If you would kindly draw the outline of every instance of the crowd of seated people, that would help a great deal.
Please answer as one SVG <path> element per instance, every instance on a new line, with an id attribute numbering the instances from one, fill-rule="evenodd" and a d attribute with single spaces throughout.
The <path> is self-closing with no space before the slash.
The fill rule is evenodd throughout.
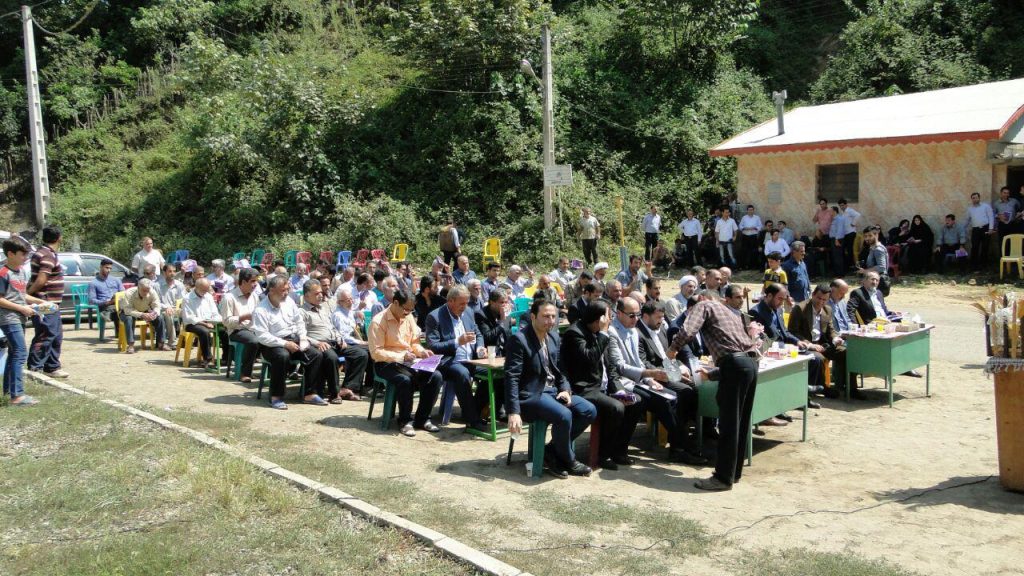
<path id="1" fill-rule="evenodd" d="M 833 373 L 842 373 L 846 358 L 842 333 L 856 324 L 895 316 L 886 306 L 887 253 L 878 227 L 864 228 L 861 261 L 852 266 L 864 279 L 853 293 L 841 278 L 812 287 L 807 264 L 808 247 L 781 221 L 762 238 L 743 240 L 742 245 L 762 250 L 756 262 L 746 253 L 740 261 L 765 265 L 761 300 L 750 306 L 748 290 L 732 282 L 732 268 L 692 266 L 679 281 L 679 292 L 666 300 L 650 263 L 640 256 L 629 257 L 629 266 L 609 279 L 606 261 L 582 271 L 567 258 L 559 258 L 551 272 L 536 275 L 527 267 L 490 263 L 479 276 L 464 254 L 453 258 L 454 269 L 439 256 L 422 276 L 406 261 L 393 267 L 385 260 L 337 267 L 320 260 L 312 271 L 302 261 L 289 268 L 280 260 L 262 269 L 213 259 L 209 276 L 196 262 L 152 263 L 154 248 L 137 259 L 141 278 L 128 291 L 111 272 L 112 262 L 104 261 L 88 289 L 88 299 L 127 336 L 127 353 L 135 353 L 135 324 L 146 321 L 155 331 L 156 349 L 173 351 L 184 333 L 195 336 L 201 368 L 215 367 L 214 342 L 220 342 L 222 359 L 240 346 L 240 381 L 253 382 L 258 359 L 267 369 L 270 407 L 284 411 L 287 380 L 299 373 L 303 383 L 302 403 L 325 407 L 375 394 L 374 375 L 395 388 L 398 430 L 403 437 L 441 430 L 431 419 L 442 386 L 451 386 L 466 430 L 489 431 L 488 418 L 497 418 L 515 432 L 526 422 L 542 419 L 552 427 L 552 440 L 545 449 L 545 465 L 555 476 L 588 475 L 592 469 L 576 459 L 574 441 L 591 422 L 601 422 L 596 462 L 612 471 L 635 463 L 628 452 L 638 423 L 647 411 L 668 432 L 669 460 L 694 465 L 706 464 L 696 440 L 697 426 L 714 438 L 714 421 L 698 422 L 696 380 L 701 358 L 714 352 L 700 331 L 679 348 L 673 344 L 694 308 L 701 302 L 719 302 L 745 322 L 763 325 L 765 338 L 797 346 L 811 354 L 808 395 L 824 392 L 824 362 L 833 362 Z M 906 245 L 908 262 L 932 254 L 932 241 L 919 216 L 889 234 L 890 241 Z M 817 238 L 827 229 L 842 249 L 851 208 L 836 212 L 825 206 L 815 216 Z M 473 362 L 493 355 L 504 357 L 504 377 L 495 382 L 497 405 L 491 414 L 486 386 L 477 385 L 483 369 Z M 442 357 L 435 370 L 414 369 L 412 363 L 435 356 Z M 704 237 L 690 213 L 679 229 Z M 942 232 L 937 250 L 952 250 Z M 758 220 L 744 218 L 748 237 Z M 699 245 L 700 238 L 685 238 L 684 246 Z M 113 313 L 117 293 L 121 293 L 119 316 Z M 528 312 L 516 301 L 528 298 Z"/>

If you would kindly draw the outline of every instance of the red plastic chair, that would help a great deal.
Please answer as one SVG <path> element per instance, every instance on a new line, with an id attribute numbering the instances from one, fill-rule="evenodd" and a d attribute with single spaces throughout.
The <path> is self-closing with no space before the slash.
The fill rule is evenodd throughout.
<path id="1" fill-rule="evenodd" d="M 302 263 L 309 267 L 311 262 L 312 256 L 311 252 L 305 251 L 301 251 L 296 256 L 296 263 Z"/>
<path id="2" fill-rule="evenodd" d="M 264 274 L 269 274 L 272 270 L 274 259 L 274 254 L 271 252 L 265 252 L 261 261 L 258 265 L 261 270 L 263 270 Z"/>
<path id="3" fill-rule="evenodd" d="M 360 249 L 357 253 L 356 257 L 352 264 L 353 266 L 361 268 L 365 268 L 366 266 L 367 260 L 370 256 L 370 251 L 366 249 Z"/>
<path id="4" fill-rule="evenodd" d="M 898 282 L 900 279 L 901 274 L 899 262 L 901 253 L 901 248 L 897 245 L 891 245 L 887 247 L 889 267 L 891 277 Z"/>
<path id="5" fill-rule="evenodd" d="M 371 255 L 372 259 L 381 262 L 385 262 L 388 260 L 385 249 L 375 249 L 371 251 Z"/>
<path id="6" fill-rule="evenodd" d="M 323 261 L 329 264 L 334 264 L 334 252 L 326 250 L 320 253 L 318 260 L 319 265 L 319 261 Z"/>

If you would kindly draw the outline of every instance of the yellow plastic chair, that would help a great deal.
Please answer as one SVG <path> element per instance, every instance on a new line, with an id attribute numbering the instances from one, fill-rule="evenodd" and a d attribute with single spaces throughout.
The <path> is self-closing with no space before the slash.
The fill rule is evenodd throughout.
<path id="1" fill-rule="evenodd" d="M 1002 279 L 1007 265 L 1017 264 L 1019 278 L 1024 280 L 1024 234 L 1010 234 L 1004 237 L 1002 245 L 1001 256 L 999 263 L 1000 280 Z"/>
<path id="2" fill-rule="evenodd" d="M 408 248 L 408 244 L 404 243 L 399 243 L 394 246 L 390 262 L 395 263 L 405 262 L 407 259 Z"/>
<path id="3" fill-rule="evenodd" d="M 482 260 L 484 269 L 486 269 L 487 263 L 492 262 L 501 263 L 501 246 L 500 239 L 494 237 L 485 239 L 484 243 Z"/>
<path id="4" fill-rule="evenodd" d="M 192 350 L 196 340 L 197 336 L 194 334 L 185 330 L 184 322 L 180 329 L 176 345 L 175 358 L 175 364 L 179 361 L 180 353 L 184 350 L 184 357 L 183 367 L 188 368 L 190 363 Z M 178 299 L 176 303 L 176 307 L 179 318 L 181 313 L 182 299 Z M 200 358 L 197 350 L 197 360 Z"/>
<path id="5" fill-rule="evenodd" d="M 857 232 L 854 243 L 853 249 L 854 263 L 860 263 L 859 256 L 862 250 L 863 244 L 863 235 L 861 232 Z"/>
<path id="6" fill-rule="evenodd" d="M 120 303 L 126 292 L 125 291 L 115 293 L 115 310 L 117 314 L 117 319 L 119 327 L 118 334 L 118 343 L 119 351 L 123 352 L 128 348 L 125 326 L 120 317 Z M 152 340 L 152 348 L 156 349 L 155 332 L 152 339 L 150 337 L 150 327 L 149 323 L 143 320 L 136 320 L 135 326 L 139 331 L 139 338 L 140 348 L 145 349 L 147 341 Z"/>
<path id="7" fill-rule="evenodd" d="M 559 297 L 560 298 L 564 298 L 564 291 L 560 283 L 553 281 L 548 282 L 552 288 L 554 288 Z"/>
<path id="8" fill-rule="evenodd" d="M 532 286 L 525 287 L 523 292 L 524 296 L 525 296 L 532 299 L 537 289 L 538 288 L 534 285 L 530 285 Z"/>
<path id="9" fill-rule="evenodd" d="M 783 315 L 783 325 L 788 327 L 789 326 L 789 322 L 790 312 L 784 312 Z"/>

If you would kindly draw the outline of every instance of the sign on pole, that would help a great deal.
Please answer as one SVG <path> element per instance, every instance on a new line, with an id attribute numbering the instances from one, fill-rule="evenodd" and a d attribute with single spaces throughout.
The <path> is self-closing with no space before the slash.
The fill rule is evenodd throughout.
<path id="1" fill-rule="evenodd" d="M 555 165 L 544 168 L 544 186 L 572 186 L 572 168 L 570 163 L 566 165 Z"/>

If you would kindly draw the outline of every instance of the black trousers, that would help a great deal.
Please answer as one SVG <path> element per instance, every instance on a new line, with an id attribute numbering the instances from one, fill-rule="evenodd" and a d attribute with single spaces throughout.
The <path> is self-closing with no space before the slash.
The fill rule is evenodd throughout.
<path id="1" fill-rule="evenodd" d="M 440 371 L 429 373 L 411 369 L 403 365 L 392 363 L 379 363 L 374 366 L 381 377 L 396 386 L 398 409 L 398 420 L 401 426 L 411 421 L 417 426 L 422 426 L 429 418 L 439 392 L 443 379 Z M 414 417 L 412 413 L 414 385 L 418 385 L 420 392 L 419 402 Z"/>
<path id="2" fill-rule="evenodd" d="M 727 355 L 720 360 L 718 366 L 720 370 L 719 381 L 716 399 L 719 409 L 719 439 L 717 459 L 714 476 L 723 483 L 731 485 L 742 477 L 743 457 L 746 447 L 757 380 L 758 361 L 746 355 Z"/>
<path id="3" fill-rule="evenodd" d="M 323 366 L 323 371 L 327 394 L 329 398 L 336 398 L 339 392 L 339 358 L 345 358 L 345 371 L 344 388 L 351 390 L 357 390 L 362 386 L 369 361 L 369 351 L 364 347 L 349 345 L 342 349 L 336 345 L 321 353 L 324 357 Z"/>
<path id="4" fill-rule="evenodd" d="M 980 270 L 988 254 L 988 236 L 989 227 L 987 225 L 978 227 L 972 227 L 970 240 L 971 244 L 970 249 L 970 257 L 969 262 L 972 270 Z"/>
<path id="5" fill-rule="evenodd" d="M 639 420 L 643 413 L 643 403 L 639 402 L 628 406 L 596 388 L 591 389 L 576 394 L 587 400 L 596 407 L 600 421 L 600 430 L 599 457 L 603 460 L 608 458 L 626 456 L 629 444 Z"/>
<path id="6" fill-rule="evenodd" d="M 320 375 L 323 356 L 318 350 L 311 346 L 304 351 L 298 351 L 291 353 L 284 347 L 273 347 L 261 346 L 260 349 L 264 362 L 269 363 L 270 383 L 270 398 L 283 398 L 285 394 L 285 384 L 291 361 L 298 361 L 303 364 L 305 372 L 306 394 L 311 394 L 315 390 L 323 387 L 323 381 Z"/>
<path id="7" fill-rule="evenodd" d="M 846 235 L 845 235 L 842 241 L 844 265 L 844 272 L 857 264 L 854 257 L 854 247 L 856 240 L 856 232 L 852 232 Z"/>
<path id="8" fill-rule="evenodd" d="M 646 231 L 644 235 L 645 239 L 645 250 L 644 255 L 645 261 L 649 261 L 658 243 L 659 235 L 658 233 L 646 233 Z"/>
<path id="9" fill-rule="evenodd" d="M 740 234 L 740 248 L 741 252 L 739 260 L 742 267 L 749 269 L 756 269 L 760 268 L 761 251 L 759 249 L 759 238 L 757 234 L 752 235 Z"/>
<path id="10" fill-rule="evenodd" d="M 584 259 L 589 267 L 598 261 L 597 245 L 598 240 L 596 239 L 582 239 L 582 244 Z"/>
<path id="11" fill-rule="evenodd" d="M 191 324 L 185 327 L 186 331 L 196 335 L 199 342 L 199 348 L 205 361 L 209 361 L 213 359 L 212 350 L 212 331 L 204 326 L 197 324 Z"/>
<path id="12" fill-rule="evenodd" d="M 231 341 L 244 344 L 241 366 L 235 366 L 236 373 L 246 376 L 251 376 L 256 358 L 259 354 L 260 348 L 257 338 L 253 331 L 249 329 L 238 329 L 226 339 L 224 339 L 225 345 L 223 355 L 224 358 L 228 358 L 230 353 L 230 347 L 226 342 Z"/>
<path id="13" fill-rule="evenodd" d="M 700 264 L 699 245 L 698 236 L 688 236 L 684 238 L 685 245 L 687 249 L 686 260 L 686 266 L 690 268 Z"/>
<path id="14" fill-rule="evenodd" d="M 450 265 L 452 261 L 456 258 L 457 252 L 455 251 L 442 251 L 444 261 L 446 265 Z"/>
<path id="15" fill-rule="evenodd" d="M 671 390 L 676 393 L 677 398 L 673 401 L 638 387 L 633 390 L 643 399 L 644 408 L 652 413 L 659 423 L 666 428 L 671 449 L 696 448 L 696 442 L 689 433 L 688 421 L 696 421 L 697 403 L 697 390 L 691 386 L 680 382 L 664 384 L 665 388 Z"/>

